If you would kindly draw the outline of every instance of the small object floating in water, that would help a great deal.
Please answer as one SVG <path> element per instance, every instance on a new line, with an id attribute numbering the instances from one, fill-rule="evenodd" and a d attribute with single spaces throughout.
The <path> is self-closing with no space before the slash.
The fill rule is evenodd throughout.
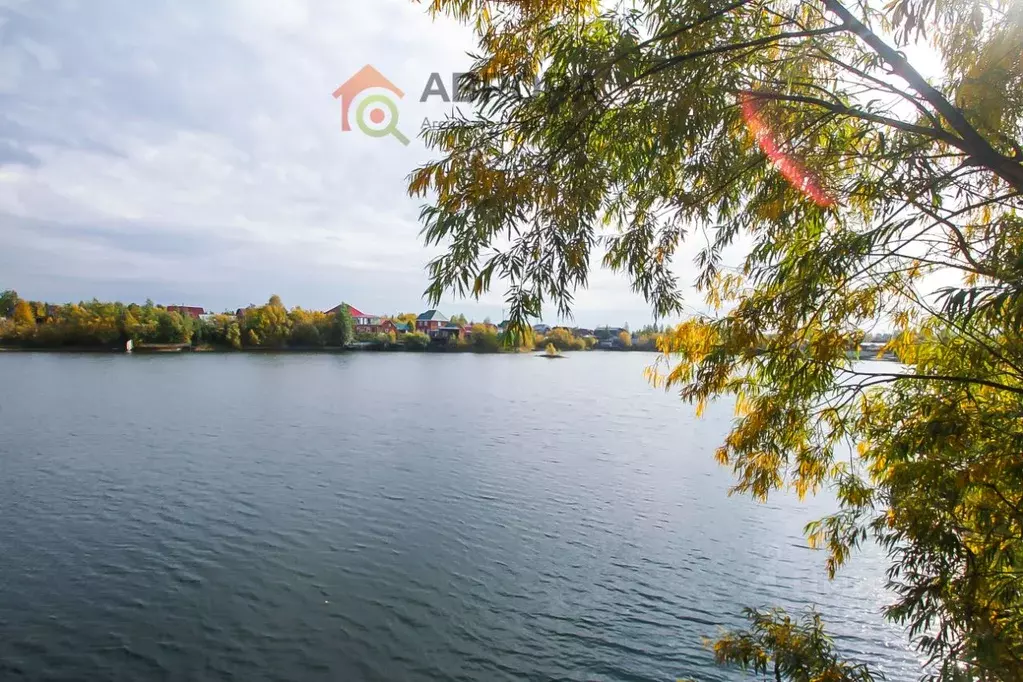
<path id="1" fill-rule="evenodd" d="M 539 357 L 549 359 L 563 359 L 566 357 L 559 353 L 555 347 L 552 343 L 548 343 L 545 350 L 545 353 L 537 356 Z"/>

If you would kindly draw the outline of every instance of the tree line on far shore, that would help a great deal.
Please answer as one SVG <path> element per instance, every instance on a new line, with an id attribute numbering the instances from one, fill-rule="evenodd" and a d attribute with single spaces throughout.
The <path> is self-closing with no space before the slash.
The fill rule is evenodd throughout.
<path id="1" fill-rule="evenodd" d="M 427 334 L 415 331 L 402 334 L 357 334 L 351 312 L 343 305 L 336 314 L 285 307 L 279 296 L 273 295 L 264 305 L 247 307 L 236 314 L 228 313 L 205 315 L 197 319 L 148 301 L 144 304 L 92 301 L 59 305 L 21 299 L 15 291 L 0 291 L 0 345 L 24 348 L 57 349 L 63 348 L 108 349 L 123 347 L 130 341 L 136 346 L 189 346 L 218 349 L 300 349 L 343 348 L 357 341 L 379 350 L 423 350 L 437 346 Z M 550 342 L 560 351 L 589 350 L 597 345 L 596 337 L 577 337 L 568 329 L 556 328 L 543 335 L 528 329 L 521 333 L 505 335 L 490 323 L 469 324 L 462 314 L 451 319 L 470 328 L 470 333 L 440 345 L 442 350 L 485 353 L 512 350 L 544 349 Z M 656 350 L 657 327 L 648 327 L 641 332 L 634 343 L 631 333 L 621 332 L 617 345 L 620 349 Z M 394 321 L 416 324 L 413 312 L 394 316 Z"/>
<path id="2" fill-rule="evenodd" d="M 0 344 L 29 348 L 89 348 L 102 349 L 122 347 L 129 341 L 137 345 L 187 345 L 230 349 L 345 346 L 353 342 L 355 325 L 350 312 L 344 307 L 337 315 L 305 310 L 299 307 L 288 310 L 277 295 L 271 297 L 265 305 L 247 307 L 239 315 L 227 313 L 208 315 L 197 319 L 148 301 L 144 304 L 92 301 L 55 305 L 21 299 L 13 290 L 0 293 Z"/>

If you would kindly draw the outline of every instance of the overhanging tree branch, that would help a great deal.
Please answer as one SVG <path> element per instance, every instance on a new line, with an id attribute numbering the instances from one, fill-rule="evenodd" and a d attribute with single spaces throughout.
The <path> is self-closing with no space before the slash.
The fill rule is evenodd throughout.
<path id="1" fill-rule="evenodd" d="M 839 103 L 808 96 L 783 94 L 764 91 L 747 91 L 756 98 L 809 104 L 823 108 L 840 115 L 859 118 L 914 134 L 927 136 L 946 143 L 960 149 L 965 153 L 969 153 L 961 139 L 941 129 L 907 123 L 903 121 L 853 108 Z"/>
<path id="2" fill-rule="evenodd" d="M 731 43 L 685 53 L 671 57 L 655 64 L 637 77 L 634 82 L 683 62 L 703 57 L 767 45 L 788 39 L 805 38 L 837 33 L 850 30 L 845 26 L 840 25 L 811 30 L 774 34 L 754 40 L 737 43 Z"/>
<path id="3" fill-rule="evenodd" d="M 965 147 L 964 151 L 978 164 L 989 169 L 1019 191 L 1023 192 L 1023 165 L 1011 158 L 1000 153 L 970 124 L 961 111 L 957 108 L 939 91 L 928 83 L 903 55 L 882 40 L 837 0 L 823 0 L 825 7 L 838 16 L 846 27 L 856 34 L 890 66 L 894 74 L 902 78 L 940 113 L 954 131 L 960 136 Z"/>

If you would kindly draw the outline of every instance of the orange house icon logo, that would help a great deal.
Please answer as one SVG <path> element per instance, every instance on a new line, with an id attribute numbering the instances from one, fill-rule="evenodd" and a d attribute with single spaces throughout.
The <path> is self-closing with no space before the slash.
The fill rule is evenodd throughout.
<path id="1" fill-rule="evenodd" d="M 361 93 L 371 88 L 385 90 L 393 95 L 374 93 L 362 99 L 355 110 L 356 125 L 363 133 L 372 137 L 380 137 L 393 136 L 404 145 L 409 145 L 409 139 L 398 128 L 399 112 L 396 100 L 404 97 L 404 92 L 392 83 L 371 65 L 366 65 L 334 91 L 333 97 L 341 101 L 341 115 L 342 131 L 346 132 L 351 130 L 350 116 L 352 104 Z"/>

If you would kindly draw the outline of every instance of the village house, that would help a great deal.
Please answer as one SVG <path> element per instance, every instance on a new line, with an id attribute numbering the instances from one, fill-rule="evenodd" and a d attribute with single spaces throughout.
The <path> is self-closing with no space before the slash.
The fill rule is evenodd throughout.
<path id="1" fill-rule="evenodd" d="M 206 311 L 201 307 L 187 306 L 171 305 L 166 307 L 167 312 L 176 312 L 182 315 L 197 319 L 206 314 Z"/>
<path id="2" fill-rule="evenodd" d="M 440 328 L 450 324 L 449 319 L 437 310 L 432 309 L 418 315 L 416 322 L 416 331 L 429 334 L 440 329 Z"/>
<path id="3" fill-rule="evenodd" d="M 355 333 L 360 334 L 372 334 L 397 332 L 397 327 L 392 321 L 384 317 L 368 314 L 345 303 L 343 303 L 325 312 L 328 315 L 336 315 L 343 307 L 347 308 L 353 319 L 355 328 Z"/>
<path id="4" fill-rule="evenodd" d="M 441 340 L 445 341 L 451 338 L 458 338 L 467 332 L 465 327 L 449 322 L 428 332 L 432 340 Z"/>

